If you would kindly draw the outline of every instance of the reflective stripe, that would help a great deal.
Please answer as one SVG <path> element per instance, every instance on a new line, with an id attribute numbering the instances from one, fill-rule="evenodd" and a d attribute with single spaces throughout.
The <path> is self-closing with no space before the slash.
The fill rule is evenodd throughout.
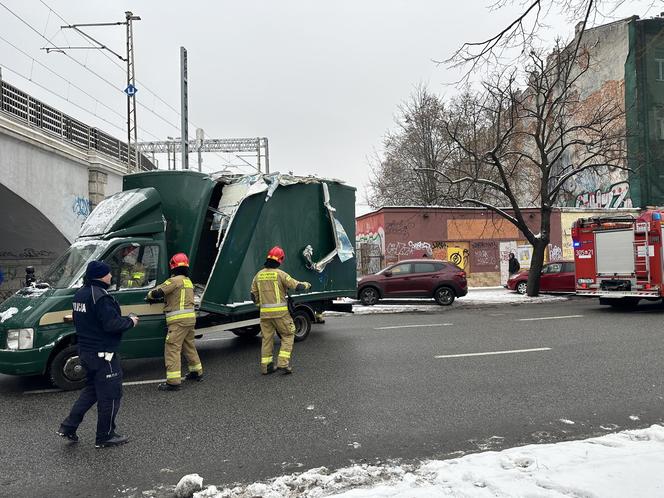
<path id="1" fill-rule="evenodd" d="M 287 303 L 268 303 L 270 304 L 265 304 L 261 305 L 261 308 L 273 308 L 287 306 Z"/>
<path id="2" fill-rule="evenodd" d="M 166 280 L 163 285 L 170 285 L 171 283 L 171 281 L 170 280 Z"/>
<path id="3" fill-rule="evenodd" d="M 291 357 L 291 352 L 285 351 L 279 351 L 279 355 L 277 355 L 281 358 L 285 358 L 290 359 Z"/>
<path id="4" fill-rule="evenodd" d="M 201 363 L 197 363 L 199 364 L 191 365 L 189 366 L 189 370 L 192 371 L 201 371 L 202 369 L 202 365 Z"/>
<path id="5" fill-rule="evenodd" d="M 259 272 L 257 276 L 257 280 L 260 281 L 274 281 L 278 280 L 278 274 L 275 272 Z"/>
<path id="6" fill-rule="evenodd" d="M 182 313 L 175 316 L 171 316 L 166 318 L 167 323 L 170 323 L 174 321 L 181 320 L 189 318 L 196 318 L 196 313 L 194 312 L 190 312 L 188 313 Z"/>
<path id="7" fill-rule="evenodd" d="M 266 310 L 265 305 L 261 307 L 261 312 L 267 312 L 265 313 L 275 312 L 288 311 L 288 307 L 286 306 L 279 307 L 275 308 L 267 308 Z"/>
<path id="8" fill-rule="evenodd" d="M 190 279 L 186 278 L 184 279 L 183 280 L 183 285 L 185 289 L 192 289 L 194 288 L 193 284 Z"/>
<path id="9" fill-rule="evenodd" d="M 181 378 L 181 371 L 167 371 L 166 375 L 167 379 Z"/>
<path id="10" fill-rule="evenodd" d="M 184 288 L 182 288 L 180 292 L 180 310 L 184 310 L 185 300 L 185 292 L 186 292 Z"/>
<path id="11" fill-rule="evenodd" d="M 261 360 L 261 364 L 268 364 L 272 362 L 272 356 L 268 356 L 266 357 L 262 357 Z"/>
<path id="12" fill-rule="evenodd" d="M 281 300 L 279 288 L 278 281 L 275 281 L 274 284 L 275 295 L 275 299 L 278 303 Z"/>
<path id="13" fill-rule="evenodd" d="M 169 312 L 165 313 L 166 318 L 170 317 L 188 313 L 194 313 L 196 309 L 191 308 L 189 309 L 183 309 Z"/>

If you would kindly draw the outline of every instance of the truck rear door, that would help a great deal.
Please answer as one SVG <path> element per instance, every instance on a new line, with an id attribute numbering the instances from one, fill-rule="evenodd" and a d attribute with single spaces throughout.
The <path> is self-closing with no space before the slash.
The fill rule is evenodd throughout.
<path id="1" fill-rule="evenodd" d="M 632 275 L 635 271 L 634 250 L 634 233 L 632 229 L 626 229 L 624 230 L 598 231 L 595 234 L 595 242 L 596 268 L 598 276 Z"/>

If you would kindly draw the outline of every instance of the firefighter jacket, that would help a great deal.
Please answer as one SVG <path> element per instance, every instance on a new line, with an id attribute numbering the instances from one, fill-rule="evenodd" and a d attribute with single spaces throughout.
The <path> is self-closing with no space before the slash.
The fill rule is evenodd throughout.
<path id="1" fill-rule="evenodd" d="M 137 288 L 145 286 L 147 282 L 147 276 L 145 267 L 142 263 L 138 262 L 132 265 L 125 265 L 121 268 L 120 279 L 121 288 Z"/>
<path id="2" fill-rule="evenodd" d="M 293 279 L 289 274 L 279 269 L 265 268 L 257 273 L 252 282 L 251 291 L 252 297 L 259 306 L 261 318 L 280 318 L 288 314 L 287 291 L 297 289 L 305 289 L 310 287 L 310 284 Z"/>
<path id="3" fill-rule="evenodd" d="M 147 294 L 149 299 L 156 299 L 163 293 L 165 303 L 164 310 L 166 317 L 167 324 L 175 322 L 186 324 L 190 324 L 195 323 L 195 318 L 194 287 L 191 281 L 188 277 L 181 275 L 172 276 Z"/>
<path id="4" fill-rule="evenodd" d="M 74 296 L 72 305 L 73 311 L 73 319 L 76 331 L 79 351 L 95 353 L 104 352 L 117 352 L 119 347 L 123 332 L 133 327 L 133 321 L 128 317 L 121 316 L 120 306 L 106 290 L 108 286 L 99 280 L 92 280 L 80 288 Z"/>

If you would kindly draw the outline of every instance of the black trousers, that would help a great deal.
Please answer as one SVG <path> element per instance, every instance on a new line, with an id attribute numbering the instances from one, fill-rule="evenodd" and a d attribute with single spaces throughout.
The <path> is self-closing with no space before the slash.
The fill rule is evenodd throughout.
<path id="1" fill-rule="evenodd" d="M 117 352 L 110 362 L 98 356 L 96 352 L 79 352 L 79 358 L 86 371 L 86 384 L 72 408 L 69 415 L 61 424 L 62 428 L 74 432 L 79 426 L 88 410 L 97 402 L 97 422 L 96 441 L 100 442 L 111 438 L 116 428 L 115 420 L 120 407 L 122 395 L 122 370 Z"/>

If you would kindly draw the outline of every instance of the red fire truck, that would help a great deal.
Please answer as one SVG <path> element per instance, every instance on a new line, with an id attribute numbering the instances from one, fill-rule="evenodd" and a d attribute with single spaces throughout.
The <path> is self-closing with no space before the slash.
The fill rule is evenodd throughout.
<path id="1" fill-rule="evenodd" d="M 627 307 L 634 306 L 642 299 L 656 300 L 664 297 L 662 238 L 662 213 L 658 210 L 646 210 L 637 217 L 623 215 L 583 218 L 576 221 L 572 227 L 576 280 L 576 292 L 580 295 L 600 297 L 600 303 L 618 307 Z"/>

